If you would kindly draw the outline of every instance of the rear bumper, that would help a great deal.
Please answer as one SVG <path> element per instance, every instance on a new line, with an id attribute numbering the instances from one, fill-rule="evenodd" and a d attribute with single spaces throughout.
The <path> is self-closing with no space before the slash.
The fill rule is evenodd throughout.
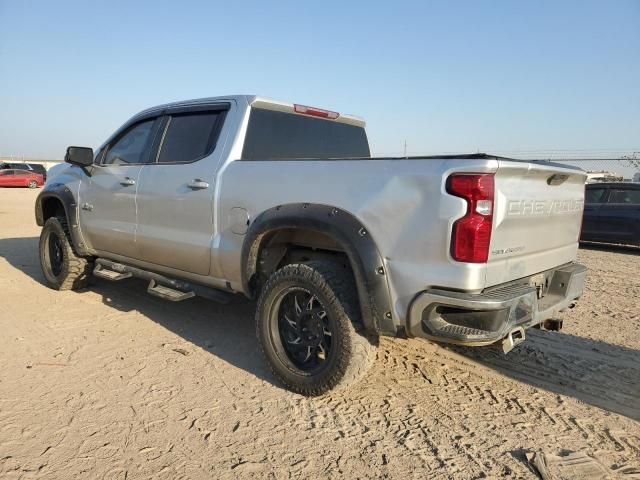
<path id="1" fill-rule="evenodd" d="M 559 312 L 571 306 L 582 295 L 586 273 L 586 267 L 574 263 L 534 276 L 540 279 L 542 274 L 548 282 L 546 293 L 542 298 L 538 298 L 537 290 L 533 283 L 527 281 L 495 287 L 478 294 L 472 294 L 435 289 L 430 289 L 418 294 L 410 306 L 408 318 L 408 329 L 411 336 L 420 337 L 443 342 L 470 345 L 486 345 L 494 343 L 508 336 L 511 331 L 517 328 L 524 329 L 541 324 L 546 320 L 555 318 Z"/>

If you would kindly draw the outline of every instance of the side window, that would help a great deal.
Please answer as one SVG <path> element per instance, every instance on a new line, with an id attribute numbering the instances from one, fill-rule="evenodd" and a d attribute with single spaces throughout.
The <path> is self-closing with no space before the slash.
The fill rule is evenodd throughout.
<path id="1" fill-rule="evenodd" d="M 11 171 L 7 170 L 0 170 L 0 176 L 6 176 L 11 174 Z"/>
<path id="2" fill-rule="evenodd" d="M 151 119 L 140 123 L 130 128 L 113 143 L 109 148 L 102 164 L 107 165 L 124 165 L 146 163 L 151 144 L 153 127 L 155 120 Z"/>
<path id="3" fill-rule="evenodd" d="M 597 203 L 601 203 L 603 201 L 605 193 L 606 193 L 606 189 L 602 188 L 587 188 L 585 194 L 585 204 Z"/>
<path id="4" fill-rule="evenodd" d="M 186 163 L 198 160 L 208 155 L 214 150 L 225 115 L 225 111 L 213 111 L 199 113 L 175 115 L 170 117 L 164 138 L 158 158 L 158 163 Z"/>
<path id="5" fill-rule="evenodd" d="M 610 203 L 640 205 L 640 189 L 613 189 L 611 193 L 608 203 Z"/>

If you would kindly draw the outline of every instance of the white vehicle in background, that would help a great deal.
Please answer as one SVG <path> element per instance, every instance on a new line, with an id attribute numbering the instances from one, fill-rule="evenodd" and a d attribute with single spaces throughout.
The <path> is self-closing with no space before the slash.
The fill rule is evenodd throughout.
<path id="1" fill-rule="evenodd" d="M 416 337 L 474 346 L 499 343 L 506 352 L 525 339 L 525 328 L 560 329 L 559 312 L 572 306 L 582 294 L 586 268 L 575 262 L 584 201 L 585 174 L 578 168 L 556 164 L 519 161 L 483 154 L 398 158 L 371 158 L 363 120 L 350 115 L 254 96 L 228 96 L 175 103 L 151 108 L 131 118 L 94 153 L 90 148 L 69 147 L 66 160 L 72 167 L 59 171 L 37 199 L 36 220 L 41 227 L 40 258 L 47 284 L 59 290 L 84 287 L 92 274 L 115 282 L 134 276 L 148 279 L 149 293 L 175 302 L 199 295 L 223 302 L 238 293 L 257 300 L 256 329 L 260 345 L 275 376 L 295 392 L 313 396 L 351 382 L 366 372 L 373 358 L 378 336 Z"/>
<path id="2" fill-rule="evenodd" d="M 616 173 L 602 170 L 603 171 L 591 171 L 587 172 L 587 183 L 610 182 L 619 182 L 623 181 L 623 176 Z"/>
<path id="3" fill-rule="evenodd" d="M 50 181 L 65 170 L 71 167 L 71 165 L 65 162 L 66 163 L 59 163 L 52 166 L 48 169 L 47 174 L 47 181 Z"/>

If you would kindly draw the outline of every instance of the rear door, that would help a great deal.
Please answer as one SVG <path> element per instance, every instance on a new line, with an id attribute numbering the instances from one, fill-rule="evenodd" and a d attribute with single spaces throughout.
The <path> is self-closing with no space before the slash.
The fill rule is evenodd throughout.
<path id="1" fill-rule="evenodd" d="M 555 164 L 523 162 L 501 160 L 495 176 L 495 189 L 493 223 L 487 272 L 486 285 L 490 286 L 525 277 L 575 260 L 582 221 L 586 175 L 582 170 L 563 167 Z"/>
<path id="2" fill-rule="evenodd" d="M 599 239 L 610 242 L 636 244 L 640 244 L 640 186 L 624 185 L 611 185 L 607 202 L 601 206 L 599 214 L 599 225 L 602 232 Z"/>
<path id="3" fill-rule="evenodd" d="M 230 105 L 225 103 L 187 108 L 183 107 L 166 111 L 163 120 L 160 145 L 154 159 L 142 170 L 137 194 L 138 222 L 136 238 L 139 249 L 140 259 L 155 264 L 201 275 L 209 274 L 211 262 L 211 246 L 214 230 L 214 200 L 215 176 L 221 157 L 221 152 L 224 141 L 222 133 L 225 118 Z"/>
<path id="4" fill-rule="evenodd" d="M 140 172 L 144 163 L 149 160 L 158 121 L 155 117 L 131 125 L 118 134 L 114 138 L 99 155 L 91 176 L 84 178 L 81 184 L 79 197 L 81 222 L 83 233 L 92 247 L 97 250 L 134 258 L 139 255 L 135 239 L 135 232 L 137 220 L 135 199 Z"/>
<path id="5" fill-rule="evenodd" d="M 17 169 L 13 171 L 13 186 L 22 187 L 26 187 L 31 179 L 31 172 L 26 170 Z"/>

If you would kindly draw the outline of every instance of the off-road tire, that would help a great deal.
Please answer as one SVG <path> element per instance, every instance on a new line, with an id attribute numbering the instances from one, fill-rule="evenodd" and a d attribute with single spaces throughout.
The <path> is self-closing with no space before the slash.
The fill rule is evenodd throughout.
<path id="1" fill-rule="evenodd" d="M 89 285 L 94 264 L 90 259 L 78 256 L 75 252 L 70 240 L 66 217 L 51 217 L 45 222 L 40 236 L 39 249 L 40 262 L 47 286 L 57 290 L 75 290 L 83 288 Z M 52 235 L 57 236 L 62 256 L 60 271 L 56 274 L 52 266 L 49 242 Z"/>
<path id="2" fill-rule="evenodd" d="M 361 323 L 358 296 L 351 271 L 336 263 L 329 261 L 308 261 L 310 262 L 286 265 L 272 274 L 261 291 L 256 312 L 256 333 L 264 356 L 274 376 L 290 390 L 308 396 L 315 396 L 323 394 L 330 390 L 352 385 L 362 378 L 375 361 L 378 337 L 365 333 Z M 307 373 L 297 368 L 282 355 L 282 346 L 279 351 L 277 342 L 282 340 L 278 331 L 274 332 L 272 316 L 283 296 L 291 287 L 300 287 L 317 296 L 329 316 L 333 318 L 331 343 L 335 353 L 329 355 L 328 364 L 319 373 Z"/>

